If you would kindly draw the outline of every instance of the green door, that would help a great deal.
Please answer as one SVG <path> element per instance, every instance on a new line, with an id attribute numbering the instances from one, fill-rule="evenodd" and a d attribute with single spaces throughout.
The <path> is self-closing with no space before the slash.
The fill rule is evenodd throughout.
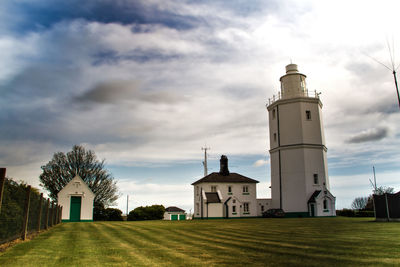
<path id="1" fill-rule="evenodd" d="M 71 196 L 70 214 L 70 221 L 75 222 L 76 222 L 80 221 L 81 207 L 81 197 L 79 196 L 80 197 L 75 196 Z"/>
<path id="2" fill-rule="evenodd" d="M 180 214 L 179 216 L 179 220 L 186 220 L 186 215 L 184 214 Z"/>
<path id="3" fill-rule="evenodd" d="M 171 220 L 178 220 L 178 215 L 176 214 L 171 214 Z"/>

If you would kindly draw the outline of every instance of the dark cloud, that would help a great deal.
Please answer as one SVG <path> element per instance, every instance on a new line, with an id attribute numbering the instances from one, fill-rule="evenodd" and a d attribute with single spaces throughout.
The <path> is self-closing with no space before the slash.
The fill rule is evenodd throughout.
<path id="1" fill-rule="evenodd" d="M 175 93 L 171 92 L 145 90 L 141 89 L 137 81 L 117 81 L 108 81 L 100 83 L 92 88 L 86 92 L 78 96 L 72 100 L 85 103 L 108 104 L 114 104 L 121 103 L 127 101 L 135 101 L 153 103 L 161 103 L 172 104 L 177 102 L 181 100 Z"/>
<path id="2" fill-rule="evenodd" d="M 183 15 L 164 8 L 162 4 L 156 2 L 119 0 L 104 0 L 100 1 L 94 0 L 83 1 L 77 0 L 60 1 L 42 0 L 29 2 L 23 1 L 22 2 L 16 1 L 8 4 L 6 8 L 21 19 L 15 21 L 14 25 L 9 25 L 19 32 L 34 31 L 45 29 L 50 27 L 55 24 L 63 21 L 81 19 L 105 23 L 134 24 L 159 24 L 180 30 L 193 28 L 202 21 L 195 17 Z"/>
<path id="3" fill-rule="evenodd" d="M 388 129 L 386 128 L 375 128 L 364 131 L 354 136 L 347 140 L 347 143 L 360 143 L 373 141 L 377 141 L 382 139 L 388 136 Z"/>
<path id="4" fill-rule="evenodd" d="M 167 55 L 158 50 L 152 49 L 146 49 L 148 50 L 140 49 L 135 49 L 125 53 L 121 54 L 115 51 L 109 50 L 105 51 L 101 51 L 97 53 L 92 56 L 93 59 L 92 64 L 96 66 L 99 65 L 104 65 L 117 64 L 121 61 L 134 61 L 140 63 L 144 63 L 152 61 L 164 62 L 166 61 L 179 59 L 183 57 L 182 54 L 169 54 Z"/>

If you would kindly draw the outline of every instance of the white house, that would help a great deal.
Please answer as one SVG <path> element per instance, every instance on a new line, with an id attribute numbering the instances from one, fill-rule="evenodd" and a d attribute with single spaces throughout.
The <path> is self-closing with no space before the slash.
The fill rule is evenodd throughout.
<path id="1" fill-rule="evenodd" d="M 227 157 L 223 155 L 220 160 L 220 172 L 214 172 L 193 183 L 194 189 L 194 219 L 213 218 L 228 218 L 251 217 L 260 217 L 263 211 L 269 209 L 271 203 L 271 199 L 256 199 L 256 185 L 258 181 L 236 173 L 230 173 L 228 169 L 228 161 Z"/>
<path id="2" fill-rule="evenodd" d="M 86 184 L 79 176 L 75 176 L 58 194 L 58 203 L 62 208 L 62 221 L 65 222 L 92 221 L 93 219 L 93 207 L 95 195 Z"/>
<path id="3" fill-rule="evenodd" d="M 296 63 L 286 66 L 286 74 L 280 78 L 281 86 L 281 93 L 269 100 L 267 107 L 269 114 L 270 158 L 271 166 L 271 195 L 273 208 L 282 208 L 288 216 L 302 217 L 315 216 L 336 216 L 335 198 L 330 191 L 327 163 L 327 159 L 323 124 L 322 119 L 322 104 L 318 93 L 310 94 L 305 83 L 306 75 L 299 73 Z"/>
<path id="4" fill-rule="evenodd" d="M 183 210 L 177 207 L 173 206 L 169 207 L 168 206 L 165 210 L 164 216 L 164 220 L 186 220 L 186 214 L 185 210 Z"/>

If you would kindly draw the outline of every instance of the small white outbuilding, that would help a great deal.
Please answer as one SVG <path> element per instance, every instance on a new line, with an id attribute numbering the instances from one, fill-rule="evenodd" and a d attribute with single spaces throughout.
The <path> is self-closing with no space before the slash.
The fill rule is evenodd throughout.
<path id="1" fill-rule="evenodd" d="M 75 176 L 58 194 L 58 202 L 61 207 L 62 205 L 62 221 L 65 222 L 93 221 L 93 208 L 95 195 L 90 189 L 87 184 L 83 181 L 81 177 Z"/>

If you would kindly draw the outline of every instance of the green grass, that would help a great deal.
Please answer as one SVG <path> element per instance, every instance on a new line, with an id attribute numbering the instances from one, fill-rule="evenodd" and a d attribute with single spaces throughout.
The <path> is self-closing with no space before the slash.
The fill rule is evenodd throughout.
<path id="1" fill-rule="evenodd" d="M 325 266 L 375 266 L 379 265 L 400 266 L 400 223 L 390 223 L 371 222 L 372 218 L 338 218 L 268 219 L 250 219 L 178 221 L 112 222 L 75 223 L 63 223 L 27 242 L 20 243 L 0 254 L 0 266 L 167 266 L 270 266 L 282 265 Z"/>

